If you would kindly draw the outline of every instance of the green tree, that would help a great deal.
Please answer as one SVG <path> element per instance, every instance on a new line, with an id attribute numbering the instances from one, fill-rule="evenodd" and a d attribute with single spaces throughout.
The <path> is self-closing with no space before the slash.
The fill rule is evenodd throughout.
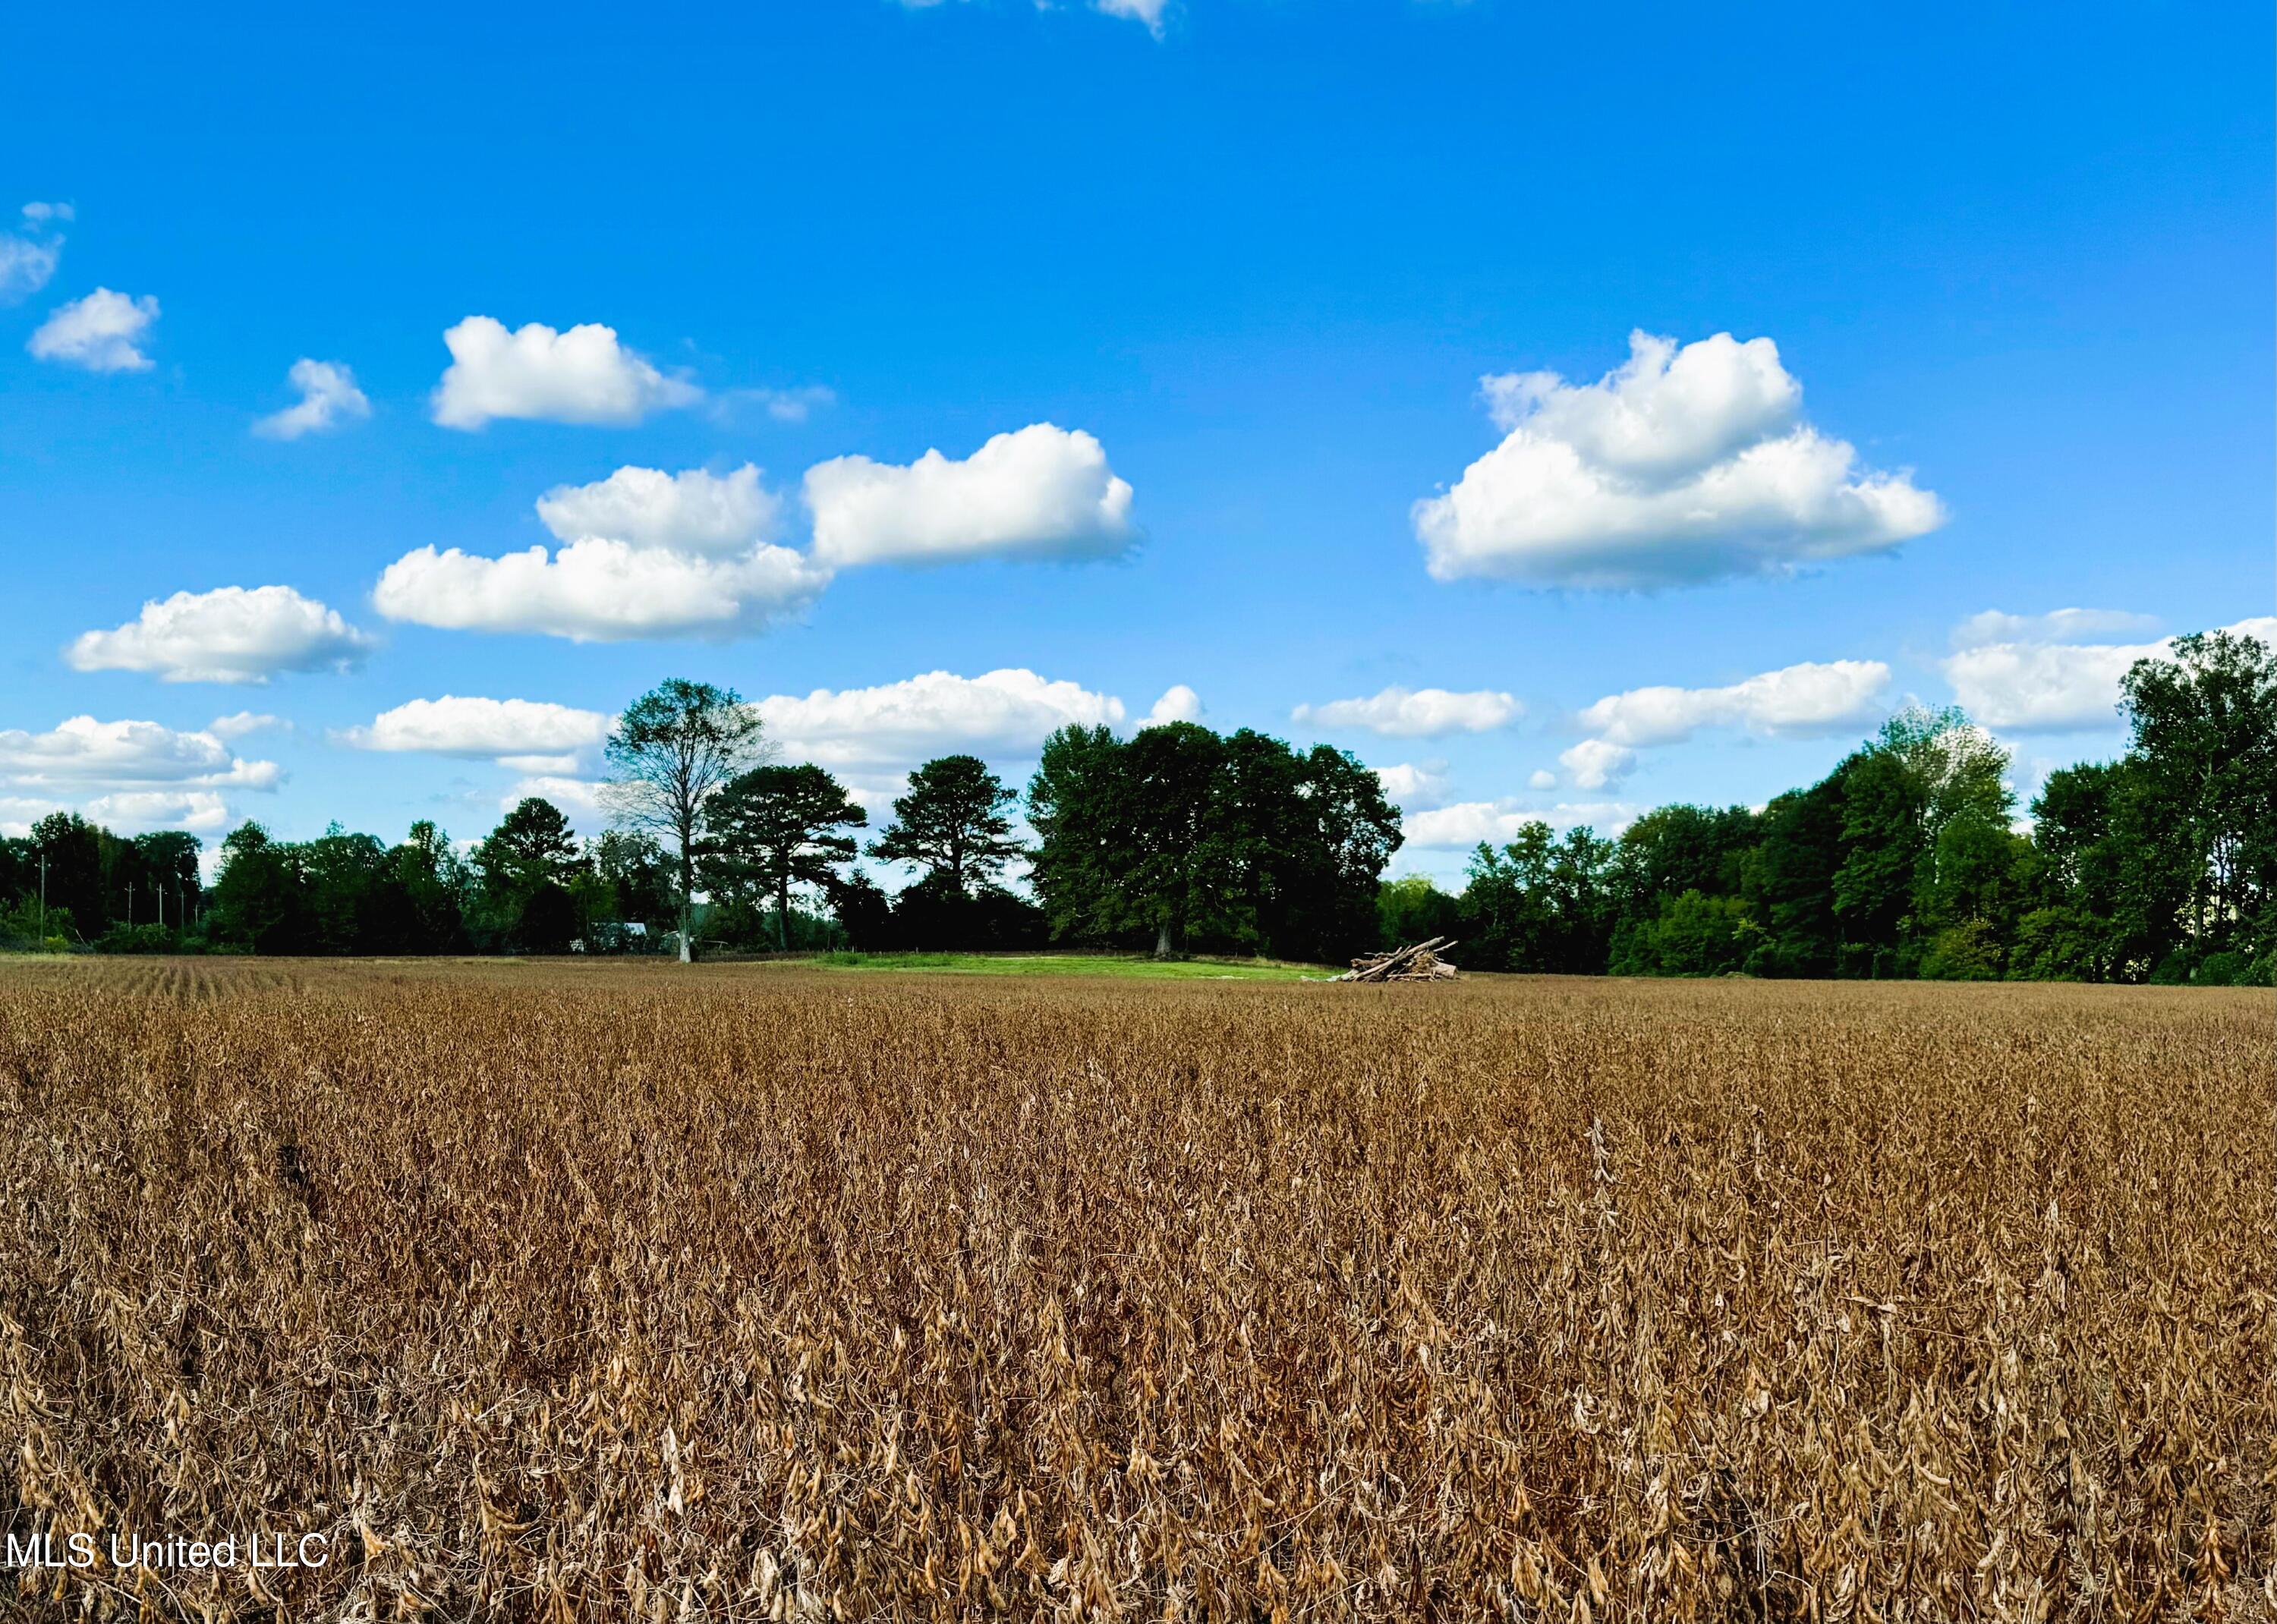
<path id="1" fill-rule="evenodd" d="M 742 773 L 722 787 L 707 808 L 712 864 L 728 885 L 752 885 L 775 903 L 779 947 L 789 949 L 792 888 L 804 884 L 827 891 L 838 881 L 838 868 L 857 855 L 857 840 L 836 831 L 867 825 L 866 811 L 850 801 L 842 785 L 820 766 L 759 766 Z"/>
<path id="2" fill-rule="evenodd" d="M 834 916 L 853 948 L 872 952 L 888 949 L 895 945 L 892 901 L 869 877 L 857 871 L 830 888 Z"/>
<path id="3" fill-rule="evenodd" d="M 1605 969 L 1611 939 L 1611 896 L 1606 883 L 1612 854 L 1611 843 L 1584 828 L 1573 829 L 1562 841 L 1553 839 L 1546 823 L 1527 822 L 1499 852 L 1483 842 L 1474 852 L 1461 903 L 1467 960 L 1489 968 L 1534 973 L 1595 974 Z"/>
<path id="4" fill-rule="evenodd" d="M 460 944 L 464 924 L 464 896 L 468 881 L 464 866 L 445 831 L 430 820 L 418 820 L 410 826 L 405 840 L 392 851 L 394 884 L 400 889 L 409 912 L 408 930 L 416 951 L 432 952 L 447 951 Z"/>
<path id="5" fill-rule="evenodd" d="M 623 826 L 649 833 L 667 844 L 676 864 L 680 960 L 692 960 L 696 870 L 707 802 L 721 786 L 761 759 L 765 748 L 760 719 L 735 691 L 675 677 L 642 695 L 621 715 L 604 747 L 613 775 L 606 786 L 613 814 Z"/>
<path id="6" fill-rule="evenodd" d="M 925 763 L 910 778 L 907 792 L 894 801 L 894 817 L 869 848 L 870 854 L 883 861 L 910 863 L 921 867 L 937 885 L 969 897 L 994 884 L 1004 867 L 1023 854 L 1003 811 L 1017 799 L 977 756 L 955 754 Z"/>
<path id="7" fill-rule="evenodd" d="M 587 870 L 571 825 L 560 808 L 542 798 L 528 797 L 516 803 L 474 851 L 471 866 L 478 881 L 471 915 L 478 936 L 491 947 L 539 953 L 563 952 L 576 931 L 576 907 L 571 888 Z"/>
<path id="8" fill-rule="evenodd" d="M 2258 640 L 2222 631 L 2175 639 L 2170 657 L 2138 661 L 2122 680 L 2122 702 L 2130 726 L 2143 821 L 2159 835 L 2176 884 L 2174 953 L 2188 964 L 2232 951 L 2262 954 L 2277 946 L 2277 656 Z"/>
<path id="9" fill-rule="evenodd" d="M 1628 935 L 1612 968 L 1616 974 L 1692 976 L 1725 974 L 1742 968 L 1763 934 L 1749 914 L 1746 902 L 1737 896 L 1710 896 L 1696 889 L 1688 889 L 1664 900 L 1656 917 Z"/>
<path id="10" fill-rule="evenodd" d="M 1405 840 L 1399 814 L 1384 795 L 1378 775 L 1345 751 L 1318 744 L 1302 756 L 1288 804 L 1289 843 L 1269 848 L 1275 869 L 1268 902 L 1259 908 L 1261 935 L 1281 956 L 1332 960 L 1366 944 L 1377 925 L 1376 894 L 1382 873 Z"/>
<path id="11" fill-rule="evenodd" d="M 2014 801 L 2005 781 L 2008 755 L 1956 709 L 1931 711 L 1914 706 L 1891 718 L 1876 740 L 1837 770 L 1842 784 L 1842 860 L 1832 876 L 1832 904 L 1843 934 L 1841 968 L 1878 975 L 1909 973 L 1930 934 L 1938 928 L 1938 871 L 1944 831 L 1957 820 L 1971 820 L 1985 830 L 2005 830 Z M 1953 846 L 1953 854 L 1980 861 L 1985 841 Z"/>
<path id="12" fill-rule="evenodd" d="M 87 938 L 101 934 L 116 910 L 110 906 L 103 854 L 106 832 L 77 813 L 57 812 L 44 816 L 33 824 L 29 837 L 35 854 L 46 859 L 45 894 L 50 934 L 76 934 Z"/>
<path id="13" fill-rule="evenodd" d="M 1845 765 L 1816 785 L 1775 797 L 1763 815 L 1761 839 L 1742 864 L 1743 893 L 1765 934 L 1751 950 L 1745 968 L 1757 975 L 1800 977 L 1832 975 L 1841 940 L 1834 907 L 1834 877 L 1843 862 Z"/>
<path id="14" fill-rule="evenodd" d="M 202 844 L 195 835 L 181 831 L 158 831 L 136 836 L 132 844 L 142 894 L 149 898 L 149 922 L 168 928 L 178 935 L 186 930 L 200 899 L 201 880 L 199 863 Z"/>
<path id="15" fill-rule="evenodd" d="M 369 834 L 347 832 L 336 822 L 319 838 L 288 849 L 289 860 L 301 884 L 307 931 L 303 951 L 331 955 L 391 951 L 405 945 L 408 907 L 393 883 L 393 868 L 384 843 Z"/>
<path id="16" fill-rule="evenodd" d="M 1030 879 L 1057 937 L 1150 945 L 1160 955 L 1206 946 L 1320 959 L 1371 944 L 1375 937 L 1377 880 L 1400 839 L 1398 820 L 1374 773 L 1346 753 L 1323 746 L 1300 755 L 1283 741 L 1245 728 L 1225 737 L 1194 723 L 1149 725 L 1124 742 L 1104 728 L 1065 728 L 1047 741 L 1029 793 L 1030 822 L 1040 836 Z"/>
<path id="17" fill-rule="evenodd" d="M 588 848 L 591 871 L 598 884 L 592 901 L 592 920 L 637 923 L 657 930 L 672 922 L 675 907 L 671 861 L 655 838 L 644 832 L 612 829 L 601 834 Z"/>
<path id="18" fill-rule="evenodd" d="M 550 801 L 536 796 L 520 800 L 475 851 L 474 863 L 485 885 L 504 892 L 526 895 L 548 882 L 565 886 L 583 866 L 575 833 L 566 816 Z"/>
<path id="19" fill-rule="evenodd" d="M 1458 899 L 1441 890 L 1430 877 L 1420 874 L 1380 882 L 1377 892 L 1378 945 L 1389 949 L 1458 932 L 1460 922 Z"/>
<path id="20" fill-rule="evenodd" d="M 1047 738 L 1027 794 L 1029 823 L 1039 837 L 1028 879 L 1055 940 L 1109 940 L 1126 928 L 1118 881 L 1128 865 L 1124 825 L 1120 808 L 1123 745 L 1108 727 L 1069 725 Z"/>
<path id="21" fill-rule="evenodd" d="M 1230 894 L 1237 883 L 1237 848 L 1245 844 L 1230 823 L 1238 816 L 1253 839 L 1267 815 L 1253 806 L 1243 806 L 1231 784 L 1222 781 L 1230 770 L 1229 745 L 1213 731 L 1192 722 L 1178 722 L 1142 729 L 1123 747 L 1114 810 L 1123 837 L 1115 894 L 1124 922 L 1153 933 L 1154 956 L 1166 959 L 1195 934 L 1234 934 Z"/>
<path id="22" fill-rule="evenodd" d="M 219 871 L 212 892 L 210 930 L 220 940 L 253 952 L 272 953 L 305 951 L 309 938 L 307 900 L 296 852 L 289 845 L 273 840 L 261 824 L 248 821 L 225 837 L 221 845 Z"/>

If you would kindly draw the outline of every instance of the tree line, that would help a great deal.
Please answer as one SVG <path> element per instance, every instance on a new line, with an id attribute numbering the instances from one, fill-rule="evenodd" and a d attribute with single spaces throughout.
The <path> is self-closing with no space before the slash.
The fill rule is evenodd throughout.
<path id="1" fill-rule="evenodd" d="M 2272 984 L 2277 978 L 2277 661 L 2259 641 L 2219 632 L 2176 640 L 2170 657 L 2138 661 L 2121 681 L 2129 744 L 2119 759 L 2052 771 L 2030 803 L 2028 827 L 2018 829 L 2007 754 L 1957 710 L 1903 711 L 1816 784 L 1780 795 L 1761 808 L 1666 806 L 1645 814 L 1612 840 L 1580 828 L 1559 839 L 1534 824 L 1499 848 L 1481 845 L 1457 897 L 1413 878 L 1390 883 L 1382 893 L 1386 937 L 1459 934 L 1466 966 L 1548 972 Z"/>
<path id="2" fill-rule="evenodd" d="M 1466 968 L 1529 972 L 2267 983 L 2277 977 L 2277 658 L 2256 640 L 2220 633 L 2176 640 L 2171 656 L 2138 662 L 2121 684 L 2130 741 L 2120 758 L 2051 773 L 2019 823 L 2007 753 L 1957 710 L 1903 711 L 1817 782 L 1755 808 L 1664 805 L 1611 837 L 1528 822 L 1507 843 L 1478 846 L 1458 893 L 1420 877 L 1382 878 L 1401 840 L 1399 819 L 1374 773 L 1344 751 L 1175 722 L 1120 738 L 1105 727 L 1067 726 L 1048 738 L 1024 798 L 974 755 L 944 755 L 918 767 L 880 828 L 823 767 L 774 762 L 757 713 L 731 690 L 673 679 L 628 706 L 607 740 L 609 831 L 581 840 L 559 807 L 527 798 L 468 848 L 423 821 L 397 845 L 342 829 L 290 843 L 248 822 L 222 840 L 214 884 L 201 885 L 199 841 L 178 831 L 126 839 L 65 812 L 0 845 L 0 940 L 135 951 L 377 953 L 741 950 L 1094 948 L 1257 954 L 1321 961 L 1434 934 L 1460 937 Z M 856 860 L 864 855 L 916 876 L 890 895 Z"/>

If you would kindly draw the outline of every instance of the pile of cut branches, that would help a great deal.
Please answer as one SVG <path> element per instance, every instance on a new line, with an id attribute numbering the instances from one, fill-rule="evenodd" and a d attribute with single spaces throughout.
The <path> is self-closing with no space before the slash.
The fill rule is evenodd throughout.
<path id="1" fill-rule="evenodd" d="M 1435 937 L 1388 953 L 1368 955 L 1352 960 L 1350 971 L 1334 979 L 1340 982 L 1425 981 L 1454 978 L 1458 974 L 1457 967 L 1437 956 L 1456 944 L 1449 937 Z"/>

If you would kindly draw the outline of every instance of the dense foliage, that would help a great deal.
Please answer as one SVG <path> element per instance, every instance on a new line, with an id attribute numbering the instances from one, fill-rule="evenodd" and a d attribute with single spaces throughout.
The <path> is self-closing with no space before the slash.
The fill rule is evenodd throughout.
<path id="1" fill-rule="evenodd" d="M 2219 633 L 2178 640 L 2171 660 L 2141 661 L 2124 680 L 2131 745 L 2119 760 L 2054 771 L 2030 804 L 2030 834 L 2017 831 L 2006 753 L 1957 711 L 1904 711 L 1817 784 L 1778 797 L 1761 810 L 1669 806 L 1646 814 L 1612 841 L 1580 828 L 1558 839 L 1536 824 L 1501 848 L 1480 847 L 1460 897 L 1420 896 L 1413 883 L 1384 908 L 1387 935 L 1408 935 L 1424 921 L 1464 937 L 1463 962 L 1477 968 L 1645 974 L 2270 983 L 2277 975 L 2277 661 L 2259 641 Z"/>
<path id="2" fill-rule="evenodd" d="M 64 812 L 0 846 L 0 942 L 83 943 L 115 952 L 224 950 L 300 953 L 548 952 L 677 947 L 683 906 L 695 940 L 735 949 L 1012 949 L 1058 945 L 1335 960 L 1372 946 L 1452 935 L 1466 968 L 1582 974 L 2250 983 L 2277 980 L 2277 658 L 2259 641 L 2220 633 L 2177 640 L 2171 658 L 2141 661 L 2123 682 L 2131 742 L 2118 760 L 2053 771 L 2019 820 L 2005 751 L 1958 711 L 1905 710 L 1819 781 L 1754 808 L 1664 806 L 1612 837 L 1535 823 L 1474 854 L 1459 895 L 1416 877 L 1383 880 L 1401 829 L 1375 774 L 1344 752 L 1177 722 L 1121 736 L 1072 725 L 1048 739 L 1024 801 L 1032 844 L 1018 839 L 1019 795 L 973 755 L 945 755 L 918 768 L 866 852 L 911 877 L 895 896 L 853 865 L 870 814 L 821 766 L 756 763 L 767 745 L 732 691 L 668 682 L 629 709 L 611 750 L 622 827 L 583 843 L 558 808 L 531 798 L 467 851 L 423 821 L 397 846 L 338 828 L 295 844 L 248 823 L 223 840 L 215 884 L 202 888 L 195 837 L 174 831 L 126 839 Z"/>
<path id="3" fill-rule="evenodd" d="M 1400 840 L 1397 819 L 1375 775 L 1347 754 L 1321 746 L 1300 754 L 1282 741 L 1244 729 L 1226 737 L 1183 721 L 1144 729 L 1125 741 L 1104 728 L 1067 727 L 1047 740 L 1028 799 L 1038 839 L 1030 882 L 1059 939 L 1151 946 L 1159 953 L 1195 947 L 1321 960 L 1368 942 L 1375 933 L 1378 877 Z"/>

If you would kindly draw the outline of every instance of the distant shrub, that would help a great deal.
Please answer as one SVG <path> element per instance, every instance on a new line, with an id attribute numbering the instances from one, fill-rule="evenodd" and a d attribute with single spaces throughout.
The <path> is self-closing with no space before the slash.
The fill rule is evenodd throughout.
<path id="1" fill-rule="evenodd" d="M 1749 966 L 1750 952 L 1761 944 L 1762 935 L 1741 898 L 1709 896 L 1694 889 L 1664 901 L 1658 917 L 1630 930 L 1617 946 L 1612 969 L 1615 974 L 1664 975 L 1710 975 L 1735 972 Z"/>
<path id="2" fill-rule="evenodd" d="M 1935 937 L 1920 961 L 1919 974 L 1924 980 L 1976 981 L 2000 979 L 2001 952 L 1998 932 L 1989 921 L 1973 918 L 1943 930 Z"/>

